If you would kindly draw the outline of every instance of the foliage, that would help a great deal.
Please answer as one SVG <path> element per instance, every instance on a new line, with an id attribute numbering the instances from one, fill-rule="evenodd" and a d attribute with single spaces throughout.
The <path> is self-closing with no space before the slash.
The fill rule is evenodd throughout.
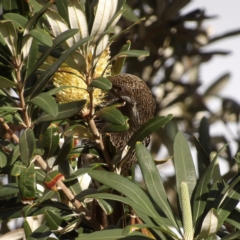
<path id="1" fill-rule="evenodd" d="M 218 94 L 220 85 L 228 79 L 228 74 L 223 75 L 201 95 L 196 91 L 200 84 L 198 76 L 200 64 L 209 60 L 216 54 L 226 55 L 226 51 L 203 52 L 202 47 L 222 38 L 238 34 L 239 30 L 210 39 L 206 31 L 202 28 L 201 23 L 208 18 L 203 11 L 197 10 L 185 15 L 180 15 L 180 9 L 190 1 L 132 1 L 114 0 L 84 1 L 80 0 L 58 1 L 15 0 L 10 2 L 3 0 L 2 6 L 3 12 L 0 23 L 0 66 L 1 70 L 0 83 L 0 124 L 1 129 L 0 142 L 0 171 L 2 176 L 7 178 L 7 184 L 0 185 L 0 197 L 2 226 L 8 220 L 22 217 L 24 232 L 27 239 L 50 239 L 54 237 L 62 239 L 142 239 L 215 239 L 218 235 L 223 239 L 234 239 L 240 235 L 238 202 L 239 198 L 239 173 L 231 174 L 227 181 L 221 176 L 219 168 L 219 157 L 226 156 L 231 167 L 235 163 L 226 143 L 221 149 L 217 148 L 217 144 L 226 142 L 224 138 L 212 139 L 209 134 L 209 125 L 224 116 L 224 124 L 228 124 L 228 112 L 235 115 L 238 123 L 239 105 L 230 99 L 221 99 L 223 103 L 222 114 L 218 115 L 209 111 L 204 101 Z M 157 116 L 142 126 L 127 143 L 128 154 L 135 149 L 144 182 L 142 186 L 134 180 L 134 175 L 126 177 L 117 174 L 113 160 L 122 153 L 114 153 L 102 136 L 103 132 L 106 139 L 108 131 L 125 131 L 128 127 L 128 120 L 118 109 L 117 105 L 106 106 L 105 99 L 112 86 L 107 77 L 121 72 L 123 67 L 129 72 L 134 73 L 142 77 L 153 91 L 158 105 Z M 176 205 L 170 199 L 152 155 L 141 142 L 147 136 L 155 131 L 151 147 L 154 156 L 159 150 L 161 144 L 156 139 L 160 136 L 174 160 L 176 175 Z M 189 137 L 190 142 L 195 144 L 198 152 L 198 166 L 196 170 L 188 143 L 182 132 L 178 130 L 176 122 L 181 122 Z M 29 217 L 34 217 L 44 214 L 44 219 L 37 229 L 31 229 Z M 86 154 L 92 154 L 99 161 L 84 165 L 80 160 Z M 94 119 L 97 115 L 107 123 L 101 133 Z M 201 110 L 209 114 L 209 119 L 203 118 L 199 120 L 198 115 Z M 196 28 L 192 29 L 186 26 L 186 21 L 196 22 Z M 174 106 L 181 110 L 179 115 L 175 114 Z M 192 137 L 194 133 L 199 133 L 199 138 Z M 239 154 L 235 156 L 239 167 Z M 193 123 L 197 118 L 199 125 Z M 159 81 L 158 74 L 163 76 Z M 158 96 L 161 88 L 162 95 Z"/>

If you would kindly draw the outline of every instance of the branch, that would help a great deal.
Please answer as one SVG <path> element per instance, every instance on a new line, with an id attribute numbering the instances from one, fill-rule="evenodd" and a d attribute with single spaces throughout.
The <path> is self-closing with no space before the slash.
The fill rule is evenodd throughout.
<path id="1" fill-rule="evenodd" d="M 13 132 L 7 123 L 5 123 L 3 118 L 0 118 L 0 121 L 3 125 L 6 130 L 11 136 L 13 140 L 17 143 L 19 143 L 19 139 L 17 135 Z"/>
<path id="2" fill-rule="evenodd" d="M 72 203 L 75 208 L 77 212 L 81 213 L 82 211 L 85 215 L 85 218 L 89 221 L 94 228 L 98 230 L 102 229 L 102 227 L 96 220 L 92 218 L 89 211 L 77 200 L 70 190 L 66 186 L 62 181 L 63 180 L 59 179 L 56 184 L 63 192 L 71 203 Z M 34 160 L 36 161 L 38 166 L 44 171 L 47 173 L 47 172 L 51 171 L 51 169 L 48 165 L 42 158 L 40 155 L 36 155 Z"/>

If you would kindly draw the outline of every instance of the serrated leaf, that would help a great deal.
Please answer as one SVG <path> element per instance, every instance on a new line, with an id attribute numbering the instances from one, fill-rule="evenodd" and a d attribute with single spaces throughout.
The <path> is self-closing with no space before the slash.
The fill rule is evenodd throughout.
<path id="1" fill-rule="evenodd" d="M 66 119 L 73 116 L 81 111 L 84 106 L 86 102 L 86 100 L 79 100 L 81 101 L 77 101 L 66 103 L 64 103 L 58 104 L 58 113 L 56 117 L 54 117 L 48 113 L 42 113 L 37 120 L 36 123 L 44 122 L 49 121 L 55 121 L 59 120 Z"/>
<path id="2" fill-rule="evenodd" d="M 2 76 L 0 76 L 0 88 L 9 88 L 13 87 L 17 85 L 16 83 Z"/>
<path id="3" fill-rule="evenodd" d="M 95 79 L 87 86 L 89 87 L 93 87 L 98 88 L 104 90 L 110 90 L 112 88 L 112 84 L 111 81 L 104 77 L 99 77 Z"/>
<path id="4" fill-rule="evenodd" d="M 32 30 L 28 33 L 38 41 L 44 45 L 51 47 L 53 43 L 52 40 L 51 36 L 44 30 L 42 29 L 34 29 Z"/>
<path id="5" fill-rule="evenodd" d="M 29 129 L 24 130 L 20 136 L 19 141 L 20 158 L 23 164 L 28 165 L 29 163 L 32 159 L 35 149 L 35 139 L 34 135 L 33 130 L 28 128 Z"/>
<path id="6" fill-rule="evenodd" d="M 19 179 L 19 189 L 21 197 L 23 201 L 28 200 L 32 200 L 35 198 L 36 186 L 36 175 L 33 162 L 27 168 L 22 171 L 20 176 Z"/>
<path id="7" fill-rule="evenodd" d="M 176 229 L 178 229 L 178 225 L 177 224 L 170 206 L 168 200 L 163 184 L 163 183 L 158 170 L 150 153 L 147 149 L 142 143 L 138 142 L 137 142 L 135 147 L 136 151 L 136 155 L 142 172 L 145 184 L 150 195 L 154 201 L 158 206 L 164 213 L 171 222 Z"/>
<path id="8" fill-rule="evenodd" d="M 174 163 L 176 171 L 177 188 L 177 192 L 180 193 L 180 185 L 182 182 L 186 182 L 188 186 L 189 194 L 191 200 L 191 198 L 192 194 L 196 184 L 196 174 L 194 165 L 190 149 L 186 140 L 183 134 L 184 133 L 178 132 L 174 140 Z"/>
<path id="9" fill-rule="evenodd" d="M 97 116 L 105 120 L 110 123 L 117 125 L 122 125 L 126 124 L 125 118 L 124 117 L 120 111 L 114 107 L 105 107 L 95 113 Z"/>
<path id="10" fill-rule="evenodd" d="M 45 92 L 41 93 L 37 96 L 31 99 L 29 102 L 32 103 L 51 115 L 51 116 L 56 117 L 58 114 L 58 106 L 55 100 L 52 96 L 47 93 L 43 93 Z"/>

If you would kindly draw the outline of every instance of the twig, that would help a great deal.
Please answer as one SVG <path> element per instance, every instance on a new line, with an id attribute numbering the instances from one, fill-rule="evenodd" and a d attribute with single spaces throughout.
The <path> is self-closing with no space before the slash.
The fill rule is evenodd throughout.
<path id="1" fill-rule="evenodd" d="M 11 136 L 13 140 L 17 143 L 19 143 L 19 139 L 17 135 L 13 132 L 7 123 L 5 123 L 3 118 L 0 118 L 0 123 L 1 121 L 3 125 L 6 130 Z"/>
<path id="2" fill-rule="evenodd" d="M 99 132 L 93 119 L 91 118 L 92 119 L 88 120 L 89 127 L 90 127 L 94 136 L 96 140 L 96 142 L 99 146 L 103 154 L 104 158 L 110 169 L 111 170 L 113 169 L 111 159 L 109 155 L 109 154 L 105 148 L 104 144 L 103 143 L 102 138 Z"/>
<path id="3" fill-rule="evenodd" d="M 66 196 L 76 209 L 77 212 L 83 212 L 85 213 L 85 217 L 91 224 L 94 228 L 98 230 L 102 229 L 102 227 L 96 220 L 92 218 L 89 211 L 77 200 L 70 190 L 66 186 L 62 181 L 60 178 L 56 183 L 57 187 L 61 188 L 61 189 Z M 51 169 L 48 165 L 42 158 L 40 155 L 36 155 L 35 158 L 36 161 L 38 166 L 43 170 L 46 172 L 52 171 L 51 170 Z"/>

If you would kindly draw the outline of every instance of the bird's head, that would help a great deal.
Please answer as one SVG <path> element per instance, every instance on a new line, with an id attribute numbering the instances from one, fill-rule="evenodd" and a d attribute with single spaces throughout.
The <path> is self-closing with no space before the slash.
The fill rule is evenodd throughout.
<path id="1" fill-rule="evenodd" d="M 144 123 L 153 117 L 155 108 L 155 102 L 153 98 L 152 94 L 150 90 L 147 86 L 144 81 L 136 76 L 129 74 L 121 74 L 110 77 L 109 78 L 112 83 L 112 88 L 111 92 L 119 99 L 124 101 L 125 105 L 120 109 L 124 115 L 127 115 L 132 123 L 137 127 L 141 126 Z"/>

